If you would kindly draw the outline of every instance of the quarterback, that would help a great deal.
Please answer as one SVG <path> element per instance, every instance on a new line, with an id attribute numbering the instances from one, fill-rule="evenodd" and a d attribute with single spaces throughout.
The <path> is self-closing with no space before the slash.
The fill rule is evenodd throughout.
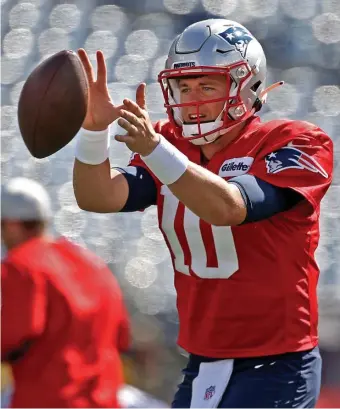
<path id="1" fill-rule="evenodd" d="M 316 290 L 319 272 L 314 256 L 318 244 L 320 203 L 332 180 L 333 148 L 331 139 L 317 126 L 303 121 L 277 120 L 262 123 L 257 113 L 261 108 L 269 91 L 282 83 L 266 86 L 266 59 L 261 45 L 245 27 L 231 20 L 211 19 L 191 24 L 172 43 L 164 70 L 158 76 L 168 118 L 155 124 L 150 121 L 145 101 L 145 83 L 138 86 L 135 101 L 124 99 L 119 107 L 113 104 L 107 88 L 106 65 L 102 52 L 97 51 L 97 73 L 96 77 L 85 50 L 78 51 L 88 78 L 90 90 L 88 111 L 77 141 L 74 169 L 74 191 L 79 206 L 89 212 L 136 212 L 155 204 L 158 209 L 159 226 L 172 258 L 180 326 L 178 344 L 190 353 L 187 366 L 183 371 L 184 377 L 174 397 L 173 407 L 314 407 L 319 394 L 321 370 L 321 360 L 318 348 L 318 316 Z M 109 160 L 109 126 L 116 119 L 127 134 L 114 136 L 116 140 L 123 143 L 133 152 L 129 165 L 124 168 L 113 167 Z"/>

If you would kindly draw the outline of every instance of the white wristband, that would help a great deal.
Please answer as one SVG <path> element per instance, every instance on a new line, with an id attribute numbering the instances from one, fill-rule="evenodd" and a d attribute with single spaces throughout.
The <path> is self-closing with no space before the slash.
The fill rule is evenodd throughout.
<path id="1" fill-rule="evenodd" d="M 92 131 L 81 128 L 77 135 L 77 139 L 75 151 L 75 157 L 81 162 L 92 165 L 97 165 L 103 163 L 109 156 L 110 141 L 110 137 L 109 128 L 102 131 Z"/>
<path id="2" fill-rule="evenodd" d="M 189 159 L 162 136 L 161 137 L 160 142 L 151 154 L 147 156 L 141 156 L 141 158 L 144 162 L 160 181 L 165 185 L 171 184 L 177 181 L 185 172 L 189 163 Z"/>

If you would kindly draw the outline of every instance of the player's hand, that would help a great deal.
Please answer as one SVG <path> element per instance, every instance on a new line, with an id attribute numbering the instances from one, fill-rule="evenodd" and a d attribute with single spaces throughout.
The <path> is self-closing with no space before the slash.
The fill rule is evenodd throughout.
<path id="1" fill-rule="evenodd" d="M 118 120 L 118 124 L 127 131 L 127 135 L 116 135 L 115 139 L 120 142 L 124 142 L 131 151 L 138 153 L 143 156 L 149 155 L 156 147 L 160 141 L 160 135 L 155 132 L 147 111 L 145 99 L 145 93 L 146 85 L 143 83 L 138 86 L 136 93 L 136 102 L 129 99 L 124 99 L 123 102 L 124 106 L 120 111 L 121 118 Z"/>
<path id="2" fill-rule="evenodd" d="M 87 77 L 89 88 L 88 108 L 86 116 L 82 126 L 86 129 L 94 131 L 98 131 L 106 129 L 109 125 L 119 117 L 119 111 L 122 106 L 115 106 L 110 96 L 107 85 L 107 72 L 105 60 L 103 53 L 101 51 L 97 51 L 96 55 L 97 61 L 97 75 L 95 80 L 94 69 L 85 50 L 80 48 L 77 52 L 82 63 Z"/>

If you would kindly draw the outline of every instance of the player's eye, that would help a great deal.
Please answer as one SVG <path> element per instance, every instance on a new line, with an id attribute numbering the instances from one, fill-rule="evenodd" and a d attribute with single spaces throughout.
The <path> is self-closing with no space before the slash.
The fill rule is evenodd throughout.
<path id="1" fill-rule="evenodd" d="M 207 92 L 211 91 L 215 91 L 215 88 L 207 86 L 205 86 L 201 89 L 203 89 L 203 91 Z"/>
<path id="2" fill-rule="evenodd" d="M 187 87 L 184 87 L 180 88 L 181 95 L 182 94 L 186 94 L 191 90 Z"/>

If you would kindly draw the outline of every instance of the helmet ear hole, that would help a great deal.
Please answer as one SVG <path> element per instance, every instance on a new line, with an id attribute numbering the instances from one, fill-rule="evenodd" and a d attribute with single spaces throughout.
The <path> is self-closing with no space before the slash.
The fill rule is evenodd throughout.
<path id="1" fill-rule="evenodd" d="M 250 89 L 254 92 L 256 92 L 262 83 L 261 81 L 257 81 Z"/>

